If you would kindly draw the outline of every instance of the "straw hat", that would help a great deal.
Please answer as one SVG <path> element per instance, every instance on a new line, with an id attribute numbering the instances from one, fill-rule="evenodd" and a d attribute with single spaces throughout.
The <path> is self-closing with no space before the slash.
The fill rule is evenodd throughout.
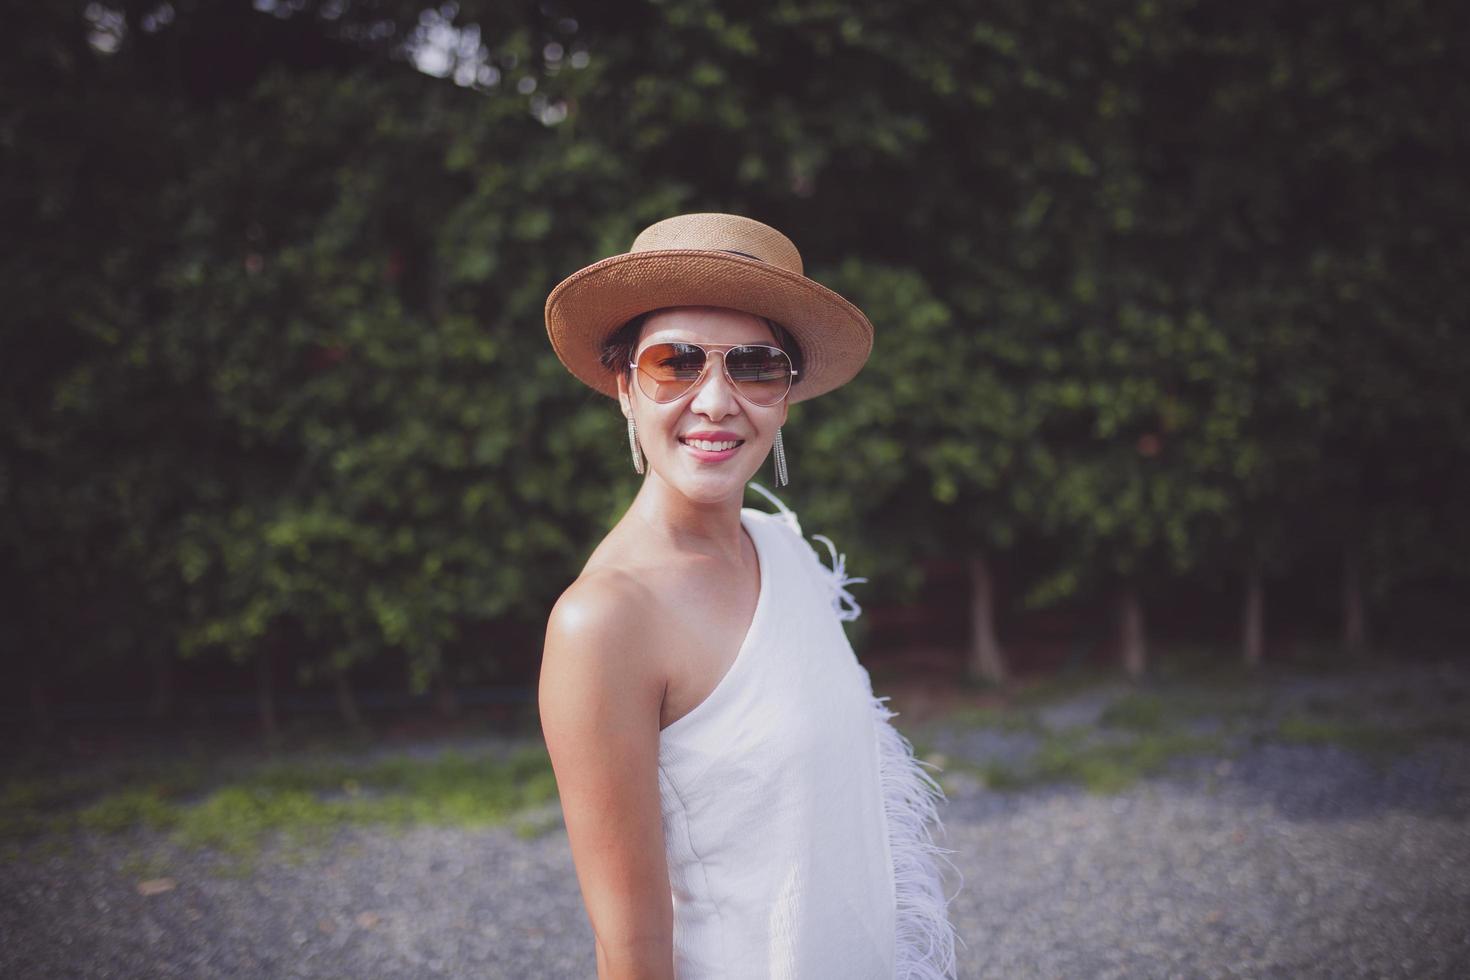
<path id="1" fill-rule="evenodd" d="M 803 372 L 788 397 L 793 402 L 812 398 L 844 384 L 858 373 L 872 349 L 873 327 L 861 311 L 840 295 L 804 276 L 802 258 L 793 243 L 778 231 L 752 219 L 728 214 L 700 213 L 676 216 L 659 222 L 640 232 L 629 251 L 592 264 L 563 280 L 549 295 L 545 309 L 547 331 L 557 356 L 578 379 L 605 395 L 616 397 L 616 377 L 601 364 L 601 348 L 610 335 L 634 316 L 666 307 L 715 306 L 752 313 L 777 322 L 798 340 L 804 356 Z"/>

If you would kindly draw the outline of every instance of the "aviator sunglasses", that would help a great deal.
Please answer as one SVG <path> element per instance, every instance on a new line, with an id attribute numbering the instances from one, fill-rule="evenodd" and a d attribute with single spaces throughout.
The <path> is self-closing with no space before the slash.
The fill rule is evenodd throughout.
<path id="1" fill-rule="evenodd" d="M 660 404 L 676 400 L 698 385 L 705 377 L 711 353 L 721 353 L 724 375 L 734 389 L 751 404 L 764 407 L 775 405 L 785 398 L 797 373 L 785 351 L 777 347 L 765 345 L 704 345 L 682 342 L 651 344 L 629 365 L 635 369 L 640 388 L 647 397 Z"/>

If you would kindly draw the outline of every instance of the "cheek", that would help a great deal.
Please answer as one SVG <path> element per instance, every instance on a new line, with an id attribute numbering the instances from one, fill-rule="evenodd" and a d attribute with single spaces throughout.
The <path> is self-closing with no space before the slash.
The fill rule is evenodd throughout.
<path id="1" fill-rule="evenodd" d="M 760 410 L 759 425 L 765 435 L 770 438 L 774 438 L 775 433 L 785 422 L 787 418 L 787 406 L 783 403 L 779 405 Z"/>
<path id="2" fill-rule="evenodd" d="M 668 412 L 667 406 L 654 404 L 641 399 L 634 403 L 635 416 L 641 433 L 646 431 L 650 439 L 655 439 L 659 441 L 672 440 L 678 427 L 678 412 Z"/>

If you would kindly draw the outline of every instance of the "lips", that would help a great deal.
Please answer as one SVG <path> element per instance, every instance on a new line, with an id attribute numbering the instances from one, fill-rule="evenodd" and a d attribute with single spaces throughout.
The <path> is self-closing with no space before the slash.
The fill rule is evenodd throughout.
<path id="1" fill-rule="evenodd" d="M 688 438 L 682 440 L 684 444 L 705 451 L 724 451 L 733 449 L 742 444 L 742 440 L 704 440 Z"/>
<path id="2" fill-rule="evenodd" d="M 703 431 L 688 433 L 679 437 L 679 442 L 698 458 L 704 461 L 718 461 L 731 457 L 746 440 L 734 433 L 722 431 Z"/>

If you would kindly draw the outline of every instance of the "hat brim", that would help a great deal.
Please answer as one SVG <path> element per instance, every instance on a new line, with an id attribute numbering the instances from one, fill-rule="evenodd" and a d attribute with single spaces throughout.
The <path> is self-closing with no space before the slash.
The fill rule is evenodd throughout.
<path id="1" fill-rule="evenodd" d="M 639 314 L 670 307 L 707 306 L 739 310 L 771 319 L 790 332 L 801 346 L 804 361 L 801 375 L 793 386 L 788 400 L 798 402 L 829 392 L 852 379 L 867 360 L 873 345 L 873 327 L 861 311 L 844 297 L 802 275 L 752 258 L 720 251 L 681 249 L 626 253 L 604 259 L 569 276 L 550 293 L 545 308 L 546 326 L 554 351 L 574 376 L 606 396 L 617 397 L 616 375 L 601 364 L 602 347 L 611 333 Z"/>

